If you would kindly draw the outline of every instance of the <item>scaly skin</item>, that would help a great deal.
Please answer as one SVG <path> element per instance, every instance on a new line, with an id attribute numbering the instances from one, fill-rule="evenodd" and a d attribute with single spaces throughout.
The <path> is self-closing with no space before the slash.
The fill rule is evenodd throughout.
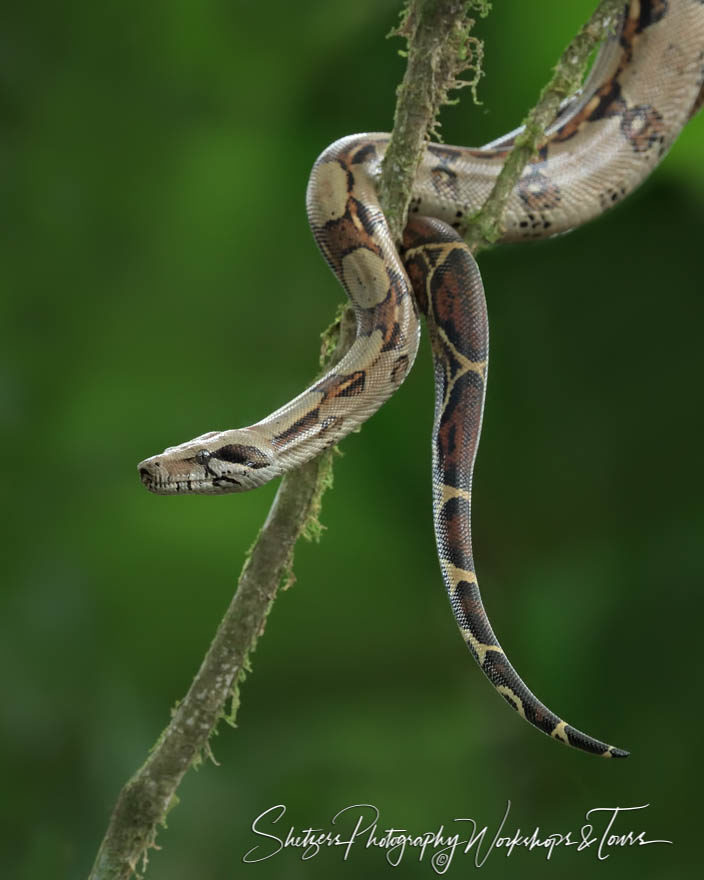
<path id="1" fill-rule="evenodd" d="M 419 336 L 417 305 L 428 316 L 436 370 L 436 414 L 433 441 L 434 515 L 441 566 L 455 616 L 470 650 L 499 693 L 533 726 L 572 746 L 609 757 L 628 754 L 572 729 L 535 698 L 507 660 L 486 617 L 477 585 L 470 539 L 471 474 L 480 432 L 488 351 L 485 309 L 478 270 L 460 237 L 469 219 L 485 201 L 513 143 L 514 132 L 481 149 L 428 145 L 414 186 L 404 262 L 395 247 L 377 197 L 376 184 L 389 135 L 365 134 L 344 137 L 327 148 L 313 166 L 307 193 L 308 216 L 315 240 L 355 308 L 358 336 L 340 364 L 288 403 L 254 425 L 235 430 L 210 432 L 139 463 L 143 485 L 157 494 L 215 494 L 252 489 L 303 463 L 351 432 L 373 414 L 404 380 L 415 358 Z M 625 4 L 618 34 L 604 44 L 580 97 L 567 102 L 548 131 L 536 158 L 526 167 L 506 206 L 504 242 L 544 237 L 572 229 L 604 212 L 637 186 L 659 162 L 686 122 L 701 106 L 704 93 L 704 2 L 700 0 L 631 0 Z"/>

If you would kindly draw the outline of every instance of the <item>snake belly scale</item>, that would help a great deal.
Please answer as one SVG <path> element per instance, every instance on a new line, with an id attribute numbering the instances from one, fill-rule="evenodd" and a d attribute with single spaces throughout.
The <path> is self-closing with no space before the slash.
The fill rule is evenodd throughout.
<path id="1" fill-rule="evenodd" d="M 400 251 L 395 247 L 377 197 L 377 182 L 389 134 L 362 134 L 345 137 L 326 148 L 313 167 L 307 191 L 308 215 L 315 241 L 356 309 L 356 341 L 339 364 L 298 396 L 254 425 L 234 430 L 212 431 L 139 463 L 143 485 L 156 494 L 213 494 L 253 489 L 308 460 L 358 427 L 388 399 L 403 381 L 413 363 L 419 343 L 419 311 L 426 317 L 432 343 L 436 391 L 433 443 L 433 505 L 435 530 L 442 574 L 460 632 L 482 670 L 511 707 L 537 729 L 570 746 L 606 757 L 623 757 L 629 753 L 576 730 L 538 701 L 509 662 L 489 623 L 480 594 L 472 553 L 470 524 L 472 472 L 481 428 L 488 359 L 488 328 L 484 295 L 478 268 L 462 237 L 466 222 L 484 203 L 513 143 L 516 131 L 478 149 L 429 144 L 415 180 L 408 224 Z M 604 42 L 580 95 L 566 102 L 509 198 L 502 241 L 519 241 L 566 232 L 601 214 L 635 188 L 659 162 L 684 125 L 702 104 L 704 73 L 704 0 L 631 0 L 625 3 L 614 35 Z"/>

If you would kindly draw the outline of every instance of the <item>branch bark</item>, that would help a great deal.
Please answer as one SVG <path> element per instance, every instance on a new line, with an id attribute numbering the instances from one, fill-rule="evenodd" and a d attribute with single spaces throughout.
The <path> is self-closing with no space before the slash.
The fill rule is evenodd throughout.
<path id="1" fill-rule="evenodd" d="M 242 569 L 236 592 L 193 683 L 146 760 L 121 791 L 88 880 L 127 880 L 146 866 L 149 849 L 155 846 L 157 830 L 175 801 L 175 793 L 186 771 L 209 753 L 209 739 L 220 718 L 234 723 L 239 699 L 238 684 L 249 667 L 248 659 L 264 629 L 266 619 L 280 585 L 291 580 L 294 546 L 301 535 L 315 536 L 320 530 L 317 520 L 323 493 L 331 482 L 332 450 L 284 477 L 266 521 Z M 395 239 L 401 239 L 413 176 L 437 112 L 460 70 L 467 66 L 465 52 L 469 23 L 465 13 L 467 4 L 458 0 L 412 0 L 400 31 L 408 40 L 408 69 L 399 93 L 391 150 L 394 161 L 386 161 L 382 176 L 382 207 L 391 214 Z M 354 319 L 347 308 L 338 323 L 338 340 L 331 363 L 343 356 L 354 338 Z M 229 698 L 232 702 L 229 714 L 224 714 Z M 471 0 L 481 6 L 487 0 Z"/>

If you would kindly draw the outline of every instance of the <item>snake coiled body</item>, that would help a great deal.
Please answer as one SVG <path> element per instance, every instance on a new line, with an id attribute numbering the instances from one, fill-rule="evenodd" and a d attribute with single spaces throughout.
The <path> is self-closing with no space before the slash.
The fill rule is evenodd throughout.
<path id="1" fill-rule="evenodd" d="M 401 253 L 395 248 L 375 190 L 389 135 L 364 134 L 345 137 L 328 147 L 314 164 L 307 192 L 308 215 L 315 240 L 356 310 L 356 341 L 339 364 L 300 395 L 254 425 L 234 430 L 212 431 L 140 463 L 140 475 L 147 488 L 159 494 L 220 493 L 252 489 L 301 464 L 355 429 L 378 409 L 403 381 L 415 359 L 419 337 L 419 311 L 426 316 L 432 341 L 436 380 L 433 468 L 434 522 L 442 572 L 459 629 L 481 668 L 507 702 L 536 728 L 569 745 L 608 757 L 628 754 L 576 730 L 545 707 L 529 690 L 507 659 L 490 625 L 480 596 L 472 554 L 470 524 L 472 470 L 481 428 L 488 356 L 488 324 L 479 270 L 462 238 L 466 223 L 486 199 L 512 145 L 516 132 L 477 150 L 432 144 L 427 147 L 414 186 L 410 217 Z M 704 2 L 700 0 L 629 0 L 625 6 L 615 35 L 604 43 L 580 96 L 566 103 L 510 197 L 506 212 L 504 242 L 563 233 L 601 214 L 635 188 L 649 173 L 702 102 L 704 70 Z"/>

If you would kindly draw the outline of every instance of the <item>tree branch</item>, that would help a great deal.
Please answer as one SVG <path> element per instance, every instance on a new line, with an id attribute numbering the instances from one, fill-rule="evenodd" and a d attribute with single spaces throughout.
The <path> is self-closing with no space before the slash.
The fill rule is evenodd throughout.
<path id="1" fill-rule="evenodd" d="M 121 790 L 90 876 L 90 880 L 129 880 L 147 861 L 148 850 L 155 845 L 157 830 L 175 800 L 175 793 L 186 771 L 209 753 L 208 740 L 221 717 L 234 723 L 238 704 L 238 684 L 249 667 L 248 659 L 265 627 L 266 619 L 280 584 L 291 581 L 294 545 L 301 535 L 315 536 L 320 530 L 317 520 L 322 496 L 331 481 L 332 450 L 327 452 L 283 478 L 274 503 L 242 570 L 236 592 L 189 691 L 174 712 L 172 718 L 143 765 Z M 390 219 L 394 236 L 399 240 L 405 221 L 412 181 L 435 116 L 461 70 L 468 66 L 469 47 L 478 45 L 467 36 L 471 26 L 465 14 L 466 3 L 459 0 L 412 0 L 399 32 L 408 38 L 408 70 L 399 91 L 394 131 L 381 178 L 382 205 Z M 354 336 L 354 320 L 348 307 L 337 324 L 339 336 L 332 362 L 339 360 L 348 349 Z M 487 0 L 472 0 L 471 4 L 483 9 Z M 229 715 L 225 716 L 226 703 L 232 699 Z"/>
<path id="2" fill-rule="evenodd" d="M 544 88 L 537 103 L 523 122 L 524 129 L 518 136 L 488 198 L 480 210 L 471 220 L 464 238 L 474 253 L 491 246 L 501 237 L 503 230 L 503 216 L 508 198 L 519 180 L 526 164 L 536 154 L 547 128 L 557 115 L 561 102 L 575 92 L 581 86 L 589 57 L 594 48 L 613 30 L 625 0 L 601 0 L 593 15 L 566 48 L 556 66 L 551 80 Z"/>
<path id="3" fill-rule="evenodd" d="M 491 8 L 488 0 L 418 0 L 405 9 L 400 26 L 390 35 L 406 37 L 408 44 L 408 62 L 403 80 L 397 90 L 397 100 L 392 137 L 384 157 L 378 197 L 395 241 L 400 241 L 405 226 L 414 178 L 429 137 L 437 133 L 436 116 L 451 90 L 467 86 L 474 88 L 481 75 L 482 43 L 469 34 L 475 22 L 468 15 L 473 8 L 484 17 Z M 468 81 L 458 79 L 465 70 L 473 71 L 473 78 Z"/>

